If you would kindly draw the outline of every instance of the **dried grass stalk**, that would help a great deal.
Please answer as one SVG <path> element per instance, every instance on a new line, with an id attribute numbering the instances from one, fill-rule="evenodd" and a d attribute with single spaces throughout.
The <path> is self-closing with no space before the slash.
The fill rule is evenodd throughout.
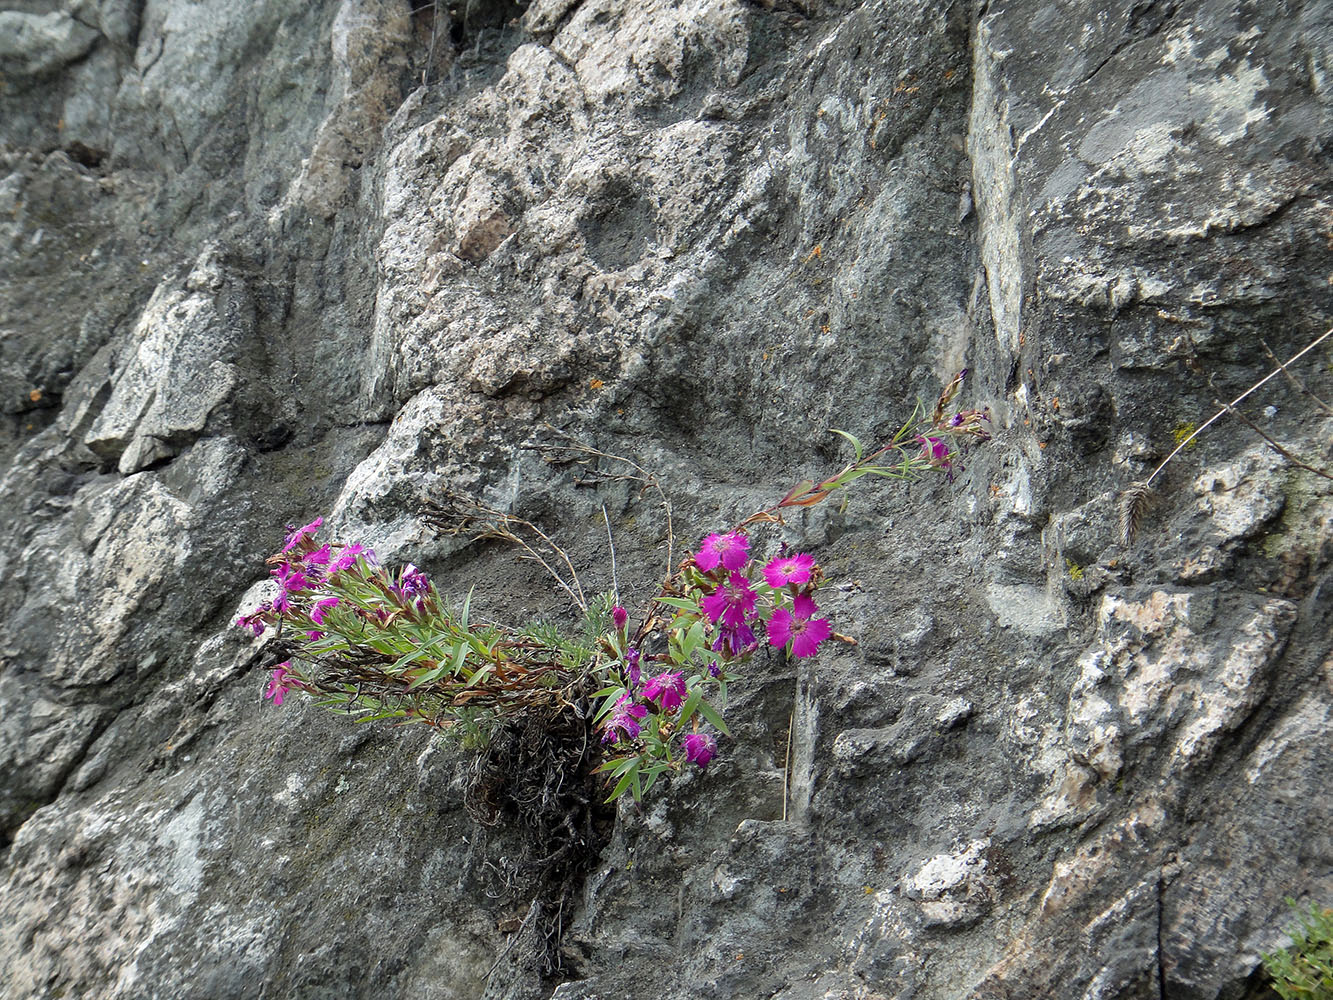
<path id="1" fill-rule="evenodd" d="M 1144 517 L 1150 508 L 1154 498 L 1154 492 L 1148 481 L 1139 481 L 1130 485 L 1121 495 L 1118 503 L 1120 531 L 1123 544 L 1128 545 L 1133 541 Z"/>

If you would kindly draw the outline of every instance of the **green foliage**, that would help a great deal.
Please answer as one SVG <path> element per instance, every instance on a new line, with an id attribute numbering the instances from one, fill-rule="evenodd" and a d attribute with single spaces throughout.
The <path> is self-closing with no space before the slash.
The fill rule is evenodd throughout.
<path id="1" fill-rule="evenodd" d="M 268 635 L 283 661 L 273 665 L 265 695 L 278 706 L 290 692 L 302 692 L 327 709 L 357 721 L 428 725 L 496 757 L 522 760 L 532 747 L 505 750 L 515 733 L 550 731 L 553 720 L 566 719 L 578 730 L 577 768 L 592 758 L 611 789 L 610 800 L 629 793 L 638 801 L 660 778 L 690 765 L 704 769 L 717 751 L 717 737 L 731 736 L 725 720 L 728 687 L 741 679 L 738 669 L 765 645 L 799 658 L 816 655 L 820 643 L 839 637 L 813 600 L 824 577 L 812 554 L 780 552 L 767 559 L 750 552 L 749 525 L 782 524 L 784 509 L 812 507 L 867 476 L 912 479 L 932 469 L 953 477 L 964 442 L 986 441 L 989 416 L 984 410 L 947 411 L 966 378 L 962 371 L 943 390 L 928 421 L 919 406 L 886 444 L 870 452 L 852 433 L 836 431 L 853 449 L 854 459 L 831 477 L 801 482 L 781 500 L 748 516 L 725 534 L 709 534 L 693 557 L 670 567 L 662 587 L 631 628 L 631 613 L 617 604 L 614 592 L 587 599 L 573 562 L 536 524 L 452 492 L 422 508 L 424 522 L 448 534 L 506 541 L 543 567 L 570 598 L 582 619 L 567 629 L 541 620 L 515 628 L 475 620 L 471 595 L 455 606 L 411 563 L 393 572 L 359 544 L 315 541 L 324 519 L 288 531 L 283 548 L 268 560 L 276 585 L 275 596 L 236 622 L 257 637 Z M 657 488 L 637 464 L 622 459 L 640 474 L 627 478 Z M 604 460 L 615 457 L 583 447 L 575 452 Z M 608 570 L 616 583 L 614 543 Z M 670 550 L 670 512 L 663 493 Z"/>
<path id="2" fill-rule="evenodd" d="M 1274 990 L 1285 1000 L 1333 1000 L 1333 908 L 1322 908 L 1312 903 L 1308 913 L 1304 912 L 1289 898 L 1287 902 L 1297 914 L 1299 926 L 1290 930 L 1293 945 L 1263 956 L 1265 969 L 1272 978 Z"/>

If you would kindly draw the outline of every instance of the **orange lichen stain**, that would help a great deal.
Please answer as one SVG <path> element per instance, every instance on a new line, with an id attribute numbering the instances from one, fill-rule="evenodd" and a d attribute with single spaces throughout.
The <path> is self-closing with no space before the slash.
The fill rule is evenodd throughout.
<path id="1" fill-rule="evenodd" d="M 601 379 L 593 378 L 589 382 L 589 387 L 594 390 L 597 390 L 603 388 L 605 383 Z"/>
<path id="2" fill-rule="evenodd" d="M 827 334 L 830 333 L 831 328 L 829 324 L 822 324 L 819 331 L 823 334 Z"/>
<path id="3" fill-rule="evenodd" d="M 1051 406 L 1054 411 L 1058 412 L 1060 408 L 1060 401 L 1058 396 L 1052 397 Z"/>
<path id="4" fill-rule="evenodd" d="M 1047 442 L 1038 442 L 1038 445 L 1039 449 L 1045 449 L 1047 446 Z"/>
<path id="5" fill-rule="evenodd" d="M 34 388 L 27 394 L 30 401 L 35 403 L 40 401 L 43 396 L 41 389 Z"/>
<path id="6" fill-rule="evenodd" d="M 804 260 L 801 263 L 809 263 L 813 260 L 820 259 L 822 258 L 822 244 L 816 244 Z"/>
<path id="7" fill-rule="evenodd" d="M 1026 338 L 1025 337 L 1025 333 L 1020 332 L 1018 343 L 1020 347 L 1024 346 Z"/>

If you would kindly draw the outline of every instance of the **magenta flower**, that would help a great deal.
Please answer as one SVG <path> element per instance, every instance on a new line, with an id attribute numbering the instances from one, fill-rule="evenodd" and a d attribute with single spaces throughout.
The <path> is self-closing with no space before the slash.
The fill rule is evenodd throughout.
<path id="1" fill-rule="evenodd" d="M 712 736 L 696 733 L 688 733 L 683 739 L 687 761 L 697 764 L 701 769 L 705 768 L 716 752 L 716 741 Z"/>
<path id="2" fill-rule="evenodd" d="M 323 524 L 322 517 L 316 517 L 312 522 L 298 529 L 290 530 L 286 538 L 286 542 L 282 550 L 284 554 L 299 546 L 307 538 L 313 535 Z"/>
<path id="3" fill-rule="evenodd" d="M 643 694 L 647 700 L 657 702 L 664 713 L 678 709 L 686 696 L 686 685 L 680 672 L 665 672 L 650 679 L 645 685 Z"/>
<path id="4" fill-rule="evenodd" d="M 636 689 L 639 685 L 641 680 L 640 657 L 640 650 L 632 648 L 626 651 L 624 658 L 627 670 L 629 686 L 631 690 Z"/>
<path id="5" fill-rule="evenodd" d="M 272 672 L 272 678 L 266 690 L 264 698 L 272 700 L 276 706 L 281 706 L 286 693 L 299 687 L 299 680 L 285 668 L 290 667 L 290 660 L 277 666 Z"/>
<path id="6" fill-rule="evenodd" d="M 922 455 L 933 467 L 946 471 L 951 482 L 953 475 L 950 447 L 946 440 L 936 437 L 928 437 L 919 435 L 915 438 L 922 445 Z"/>
<path id="7" fill-rule="evenodd" d="M 399 589 L 402 594 L 413 595 L 425 591 L 429 586 L 429 580 L 426 574 L 416 568 L 413 564 L 409 563 L 403 569 L 400 576 Z"/>
<path id="8" fill-rule="evenodd" d="M 772 646 L 785 646 L 791 642 L 791 654 L 799 658 L 815 655 L 820 643 L 828 639 L 833 632 L 827 619 L 812 617 L 818 610 L 813 599 L 806 595 L 799 595 L 794 599 L 792 611 L 779 607 L 774 610 L 768 624 L 769 641 Z"/>
<path id="9" fill-rule="evenodd" d="M 618 629 L 623 629 L 626 625 L 628 621 L 628 615 L 626 611 L 623 607 L 617 605 L 612 608 L 611 614 L 614 626 Z"/>
<path id="10" fill-rule="evenodd" d="M 271 610 L 271 605 L 265 604 L 250 614 L 241 616 L 235 623 L 237 627 L 251 630 L 255 636 L 261 635 L 267 624 L 263 617 L 267 611 Z"/>
<path id="11" fill-rule="evenodd" d="M 343 547 L 337 557 L 333 559 L 329 567 L 329 574 L 346 570 L 355 565 L 359 556 L 366 551 L 357 543 Z"/>
<path id="12" fill-rule="evenodd" d="M 748 554 L 748 537 L 737 532 L 732 532 L 724 535 L 711 534 L 706 537 L 695 559 L 696 567 L 705 572 L 712 571 L 720 564 L 728 570 L 738 570 L 745 564 Z"/>
<path id="13" fill-rule="evenodd" d="M 805 583 L 809 580 L 814 562 L 814 556 L 801 553 L 795 555 L 776 558 L 765 566 L 763 572 L 767 583 L 775 589 L 790 583 L 795 584 Z"/>
<path id="14" fill-rule="evenodd" d="M 310 615 L 311 619 L 315 624 L 322 625 L 329 610 L 337 606 L 340 602 L 338 597 L 329 597 L 320 600 L 315 603 Z"/>
<path id="15" fill-rule="evenodd" d="M 605 733 L 602 739 L 603 743 L 616 742 L 623 736 L 630 739 L 637 738 L 641 731 L 641 721 L 649 714 L 646 707 L 635 704 L 627 693 L 619 698 L 607 724 Z"/>
<path id="16" fill-rule="evenodd" d="M 299 567 L 285 563 L 272 573 L 277 579 L 284 596 L 288 594 L 296 593 L 310 588 L 310 582 Z"/>
<path id="17" fill-rule="evenodd" d="M 319 549 L 309 553 L 304 558 L 304 563 L 309 566 L 328 565 L 331 557 L 331 546 L 327 543 Z"/>
<path id="18" fill-rule="evenodd" d="M 753 649 L 757 642 L 754 632 L 750 627 L 744 624 L 733 626 L 724 622 L 719 628 L 718 635 L 711 647 L 714 652 L 724 652 L 730 657 L 738 657 Z"/>
<path id="19" fill-rule="evenodd" d="M 313 641 L 321 640 L 325 634 L 324 632 L 316 630 L 306 631 L 307 638 Z"/>
<path id="20" fill-rule="evenodd" d="M 721 585 L 712 593 L 704 597 L 701 603 L 703 609 L 710 621 L 717 622 L 720 618 L 726 625 L 736 628 L 742 627 L 755 607 L 756 596 L 749 586 L 749 579 L 733 571 L 728 582 Z"/>

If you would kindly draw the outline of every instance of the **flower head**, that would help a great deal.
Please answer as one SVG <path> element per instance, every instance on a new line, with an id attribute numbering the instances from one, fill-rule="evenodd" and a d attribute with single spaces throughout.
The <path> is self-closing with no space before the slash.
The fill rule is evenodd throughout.
<path id="1" fill-rule="evenodd" d="M 766 582 L 775 589 L 790 583 L 795 584 L 805 583 L 809 580 L 814 562 L 814 558 L 811 554 L 800 553 L 792 556 L 781 556 L 768 563 L 763 570 Z"/>
<path id="2" fill-rule="evenodd" d="M 322 516 L 316 518 L 308 524 L 298 529 L 289 529 L 282 552 L 287 553 L 300 545 L 304 541 L 315 534 L 323 524 Z"/>
<path id="3" fill-rule="evenodd" d="M 794 599 L 792 611 L 779 607 L 774 610 L 768 624 L 769 641 L 772 646 L 785 646 L 791 642 L 791 654 L 799 658 L 815 655 L 820 643 L 828 639 L 833 632 L 827 619 L 812 617 L 819 611 L 814 601 L 807 595 L 799 595 Z"/>
<path id="4" fill-rule="evenodd" d="M 300 592 L 310 588 L 310 581 L 302 571 L 300 567 L 294 566 L 288 563 L 283 563 L 279 568 L 273 571 L 272 575 L 276 577 L 284 595 Z"/>
<path id="5" fill-rule="evenodd" d="M 681 672 L 664 672 L 649 680 L 645 685 L 643 694 L 647 700 L 657 702 L 663 712 L 673 711 L 680 707 L 686 695 L 686 686 Z"/>
<path id="6" fill-rule="evenodd" d="M 416 568 L 413 564 L 409 563 L 401 571 L 398 589 L 403 595 L 413 595 L 425 591 L 429 586 L 429 580 L 426 574 Z"/>
<path id="7" fill-rule="evenodd" d="M 745 563 L 748 556 L 748 537 L 738 532 L 731 532 L 724 535 L 711 534 L 706 537 L 699 551 L 694 558 L 696 566 L 704 572 L 710 572 L 720 564 L 727 570 L 739 570 Z"/>
<path id="8" fill-rule="evenodd" d="M 930 437 L 918 435 L 916 439 L 921 445 L 921 455 L 931 466 L 945 471 L 952 482 L 953 472 L 950 447 L 947 441 L 939 437 Z"/>
<path id="9" fill-rule="evenodd" d="M 264 697 L 273 701 L 275 705 L 280 707 L 283 703 L 284 697 L 287 692 L 299 687 L 299 682 L 295 675 L 291 674 L 286 668 L 290 666 L 290 661 L 286 661 L 272 670 L 272 678 L 267 687 Z"/>
<path id="10" fill-rule="evenodd" d="M 727 582 L 722 584 L 712 593 L 704 597 L 701 603 L 703 609 L 710 621 L 717 622 L 720 618 L 726 625 L 736 628 L 742 627 L 755 607 L 756 596 L 749 586 L 749 579 L 734 571 Z"/>
<path id="11" fill-rule="evenodd" d="M 619 630 L 625 628 L 628 622 L 628 615 L 625 609 L 618 605 L 612 608 L 611 614 L 614 626 Z"/>
<path id="12" fill-rule="evenodd" d="M 602 742 L 617 742 L 622 736 L 631 739 L 636 739 L 641 731 L 641 721 L 649 714 L 646 707 L 636 704 L 629 695 L 625 694 L 619 698 L 607 723 Z"/>
<path id="13" fill-rule="evenodd" d="M 322 625 L 327 614 L 332 608 L 337 606 L 340 602 L 339 598 L 335 597 L 329 597 L 317 601 L 312 610 L 310 616 L 312 621 L 316 624 Z"/>
<path id="14" fill-rule="evenodd" d="M 946 425 L 950 432 L 957 435 L 969 435 L 981 441 L 990 440 L 991 434 L 982 424 L 990 422 L 989 410 L 968 409 L 956 412 L 948 421 Z"/>
<path id="15" fill-rule="evenodd" d="M 683 741 L 687 761 L 697 764 L 701 769 L 705 768 L 716 752 L 716 741 L 712 736 L 698 733 L 690 733 L 684 736 Z"/>
<path id="16" fill-rule="evenodd" d="M 320 548 L 307 554 L 304 558 L 304 563 L 308 566 L 328 566 L 331 556 L 331 546 L 327 543 Z"/>
<path id="17" fill-rule="evenodd" d="M 719 627 L 718 634 L 712 646 L 714 652 L 724 653 L 731 658 L 739 657 L 753 650 L 757 642 L 754 632 L 749 626 L 743 623 L 735 626 L 729 624 L 724 621 Z"/>
<path id="18" fill-rule="evenodd" d="M 251 630 L 255 636 L 261 635 L 268 624 L 264 619 L 265 614 L 273 608 L 268 603 L 262 605 L 249 615 L 242 615 L 235 623 L 237 627 Z"/>
<path id="19" fill-rule="evenodd" d="M 343 547 L 339 553 L 329 565 L 329 573 L 341 572 L 354 566 L 359 556 L 366 552 L 359 544 L 352 544 Z"/>
<path id="20" fill-rule="evenodd" d="M 637 689 L 641 681 L 640 653 L 638 649 L 632 648 L 625 651 L 624 660 L 627 670 L 627 678 L 631 690 Z"/>

